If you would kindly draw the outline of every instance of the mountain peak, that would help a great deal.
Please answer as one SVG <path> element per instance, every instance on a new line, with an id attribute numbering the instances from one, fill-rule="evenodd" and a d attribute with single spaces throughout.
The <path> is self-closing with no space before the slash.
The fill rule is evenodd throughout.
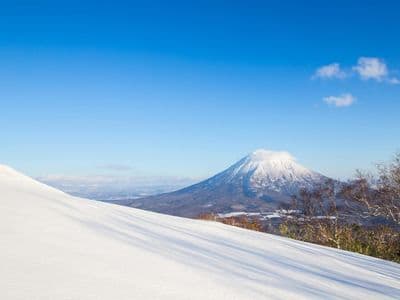
<path id="1" fill-rule="evenodd" d="M 324 180 L 324 176 L 307 168 L 296 162 L 295 158 L 289 153 L 285 151 L 275 151 L 260 149 L 251 153 L 222 173 L 222 177 L 226 178 L 226 182 L 238 182 L 248 190 L 253 192 L 258 195 L 268 193 L 271 191 L 288 195 L 296 194 L 302 188 L 312 188 L 313 185 Z"/>
<path id="2" fill-rule="evenodd" d="M 294 157 L 289 153 L 285 151 L 274 151 L 263 149 L 259 149 L 248 155 L 231 167 L 232 173 L 235 177 L 237 174 L 256 175 L 267 178 L 280 178 L 289 173 L 302 174 L 309 174 L 310 171 L 296 162 Z"/>
<path id="3" fill-rule="evenodd" d="M 261 162 L 265 161 L 274 162 L 291 162 L 295 161 L 295 158 L 289 153 L 285 151 L 274 151 L 263 149 L 258 149 L 248 155 L 248 159 L 253 162 Z"/>

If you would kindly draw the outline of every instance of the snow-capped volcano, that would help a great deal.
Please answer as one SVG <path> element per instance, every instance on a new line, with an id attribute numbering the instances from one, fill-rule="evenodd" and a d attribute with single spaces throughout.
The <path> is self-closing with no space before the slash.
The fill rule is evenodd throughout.
<path id="1" fill-rule="evenodd" d="M 291 196 L 297 194 L 301 188 L 310 189 L 329 178 L 310 170 L 297 163 L 292 155 L 284 151 L 273 151 L 261 149 L 253 152 L 240 160 L 224 171 L 204 181 L 178 191 L 136 200 L 132 204 L 132 206 L 177 215 L 192 217 L 205 212 L 227 212 L 243 210 L 250 211 L 263 211 L 277 208 L 282 205 L 289 203 Z"/>
<path id="2" fill-rule="evenodd" d="M 253 152 L 229 168 L 218 176 L 220 178 L 227 178 L 226 183 L 238 181 L 242 181 L 244 185 L 248 190 L 261 195 L 265 192 L 272 191 L 289 195 L 296 194 L 302 188 L 311 188 L 316 184 L 326 179 L 326 177 L 316 172 L 310 170 L 297 163 L 292 155 L 284 151 L 272 151 L 261 149 Z"/>
<path id="3" fill-rule="evenodd" d="M 289 179 L 296 179 L 300 177 L 313 175 L 313 173 L 304 167 L 296 163 L 294 157 L 287 152 L 278 152 L 260 149 L 255 151 L 244 158 L 230 168 L 228 169 L 232 170 L 233 175 L 240 174 L 247 174 L 251 173 L 255 176 L 260 177 L 269 177 L 271 180 L 286 177 Z"/>

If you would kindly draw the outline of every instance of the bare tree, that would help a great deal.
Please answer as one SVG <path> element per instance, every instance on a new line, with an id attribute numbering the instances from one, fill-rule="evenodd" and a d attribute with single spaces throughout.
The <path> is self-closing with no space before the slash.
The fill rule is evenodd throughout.
<path id="1" fill-rule="evenodd" d="M 378 165 L 378 174 L 377 178 L 367 174 L 364 174 L 358 171 L 356 180 L 353 181 L 342 188 L 341 195 L 345 198 L 359 203 L 366 207 L 369 213 L 373 216 L 378 216 L 383 217 L 400 226 L 400 153 L 398 153 L 390 163 Z"/>
<path id="2" fill-rule="evenodd" d="M 343 228 L 340 223 L 340 218 L 336 196 L 337 184 L 334 180 L 329 180 L 312 190 L 301 190 L 298 196 L 293 196 L 292 209 L 296 213 L 289 217 L 281 226 L 281 233 L 295 238 L 299 238 L 308 241 L 312 241 L 320 244 L 327 245 L 337 248 L 341 248 L 341 241 Z"/>
<path id="3" fill-rule="evenodd" d="M 343 187 L 344 191 L 357 198 L 361 205 L 357 206 L 351 205 L 343 207 L 339 207 L 338 202 L 342 201 L 341 195 L 335 191 L 340 189 L 340 184 L 333 182 L 328 182 L 318 187 L 314 190 L 302 190 L 297 197 L 293 197 L 293 209 L 296 213 L 289 216 L 280 226 L 280 234 L 296 239 L 360 253 L 400 262 L 400 232 L 395 228 L 383 225 L 365 226 L 361 223 L 353 223 L 362 212 L 372 210 L 380 215 L 384 211 L 375 209 L 375 204 L 371 204 L 374 198 L 378 193 L 377 189 L 373 189 L 363 180 L 358 180 L 357 182 Z"/>

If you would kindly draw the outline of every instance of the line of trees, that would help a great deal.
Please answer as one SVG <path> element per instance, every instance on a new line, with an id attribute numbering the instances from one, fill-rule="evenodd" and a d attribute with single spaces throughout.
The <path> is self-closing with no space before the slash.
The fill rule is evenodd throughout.
<path id="1" fill-rule="evenodd" d="M 203 213 L 205 214 L 200 214 L 198 218 L 204 220 L 215 221 L 234 226 L 257 231 L 263 231 L 263 227 L 261 223 L 258 219 L 254 218 L 251 218 L 245 215 L 236 216 L 232 217 L 226 217 L 220 218 L 217 214 L 209 213 Z"/>
<path id="2" fill-rule="evenodd" d="M 377 169 L 377 176 L 370 175 L 357 172 L 356 179 L 344 184 L 333 181 L 329 181 L 313 190 L 304 190 L 294 197 L 292 207 L 297 213 L 287 217 L 280 227 L 280 234 L 296 239 L 360 253 L 394 261 L 400 262 L 400 153 L 389 164 L 379 165 Z"/>

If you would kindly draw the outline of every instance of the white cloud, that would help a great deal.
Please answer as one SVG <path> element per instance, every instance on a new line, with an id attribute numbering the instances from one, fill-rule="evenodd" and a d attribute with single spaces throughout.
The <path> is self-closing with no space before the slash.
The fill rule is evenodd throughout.
<path id="1" fill-rule="evenodd" d="M 392 84 L 396 85 L 400 84 L 400 79 L 399 79 L 395 77 L 391 77 L 393 78 L 389 78 L 388 81 L 391 85 Z"/>
<path id="2" fill-rule="evenodd" d="M 357 66 L 354 66 L 353 69 L 355 71 L 359 74 L 361 78 L 365 80 L 372 79 L 379 81 L 381 81 L 387 77 L 388 73 L 388 69 L 386 63 L 381 59 L 373 57 L 359 57 Z"/>
<path id="3" fill-rule="evenodd" d="M 332 96 L 324 97 L 323 100 L 326 103 L 330 105 L 332 105 L 336 107 L 346 107 L 352 105 L 356 100 L 356 98 L 350 94 L 348 93 L 337 96 Z"/>
<path id="4" fill-rule="evenodd" d="M 321 78 L 325 79 L 334 78 L 344 78 L 346 77 L 346 73 L 345 72 L 341 70 L 340 65 L 337 63 L 331 63 L 333 64 L 326 65 L 321 67 L 317 69 L 313 77 L 314 78 Z"/>
<path id="5" fill-rule="evenodd" d="M 391 76 L 394 72 L 388 68 L 387 64 L 383 59 L 376 57 L 359 57 L 356 65 L 350 69 L 357 74 L 358 74 L 361 79 L 365 80 L 369 80 L 369 79 L 390 84 L 396 85 L 400 85 L 400 79 L 397 77 Z M 318 78 L 325 79 L 331 79 L 336 78 L 343 79 L 352 75 L 351 71 L 344 71 L 341 67 L 339 63 L 332 63 L 321 67 L 316 70 L 314 74 L 311 78 L 314 79 Z"/>

